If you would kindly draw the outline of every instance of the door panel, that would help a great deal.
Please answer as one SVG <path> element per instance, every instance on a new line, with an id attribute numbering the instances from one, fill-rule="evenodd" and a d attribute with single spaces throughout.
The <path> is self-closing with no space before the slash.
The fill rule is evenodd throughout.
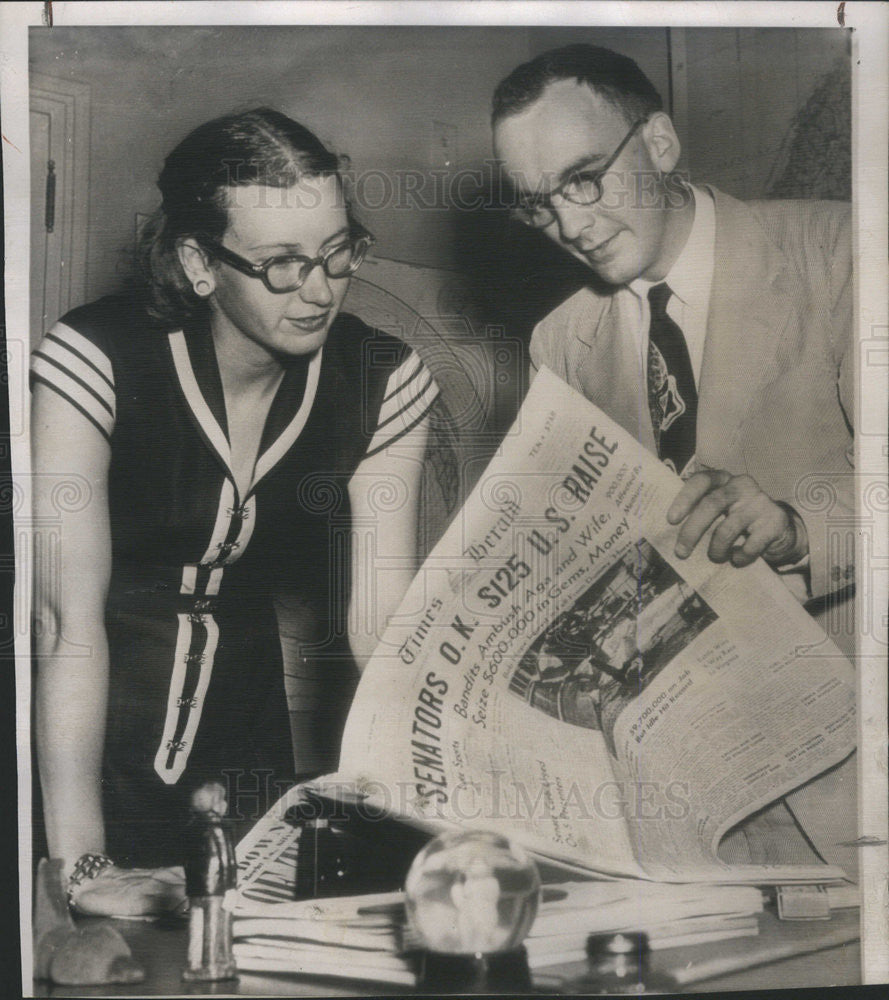
<path id="1" fill-rule="evenodd" d="M 64 180 L 63 117 L 53 106 L 38 108 L 32 106 L 30 118 L 31 168 L 31 248 L 30 252 L 31 296 L 30 322 L 32 347 L 47 329 L 59 316 L 67 303 L 62 303 L 62 257 L 61 250 L 65 224 L 64 213 L 58 212 L 59 181 Z"/>
<path id="2" fill-rule="evenodd" d="M 46 331 L 63 313 L 86 301 L 87 234 L 89 191 L 89 86 L 32 73 L 30 101 L 30 170 L 31 174 L 30 217 L 30 335 L 32 349 Z"/>

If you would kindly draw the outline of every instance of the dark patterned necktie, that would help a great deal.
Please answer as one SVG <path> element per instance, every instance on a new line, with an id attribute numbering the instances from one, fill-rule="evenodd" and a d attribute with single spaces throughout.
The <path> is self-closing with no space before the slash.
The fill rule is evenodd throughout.
<path id="1" fill-rule="evenodd" d="M 655 438 L 659 457 L 680 475 L 694 454 L 696 446 L 696 421 L 698 397 L 688 350 L 682 331 L 668 315 L 666 309 L 672 291 L 665 282 L 652 287 L 648 294 L 651 310 L 648 356 L 648 398 Z"/>

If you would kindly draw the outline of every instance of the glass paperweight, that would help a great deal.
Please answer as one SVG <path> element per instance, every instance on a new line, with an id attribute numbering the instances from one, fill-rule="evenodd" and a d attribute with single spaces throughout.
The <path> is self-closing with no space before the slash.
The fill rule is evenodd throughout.
<path id="1" fill-rule="evenodd" d="M 407 912 L 412 929 L 428 951 L 440 954 L 459 955 L 486 955 L 514 951 L 520 947 L 536 916 L 540 891 L 540 881 L 536 865 L 523 850 L 502 835 L 485 831 L 464 831 L 444 834 L 431 841 L 416 857 L 407 875 L 405 886 Z"/>

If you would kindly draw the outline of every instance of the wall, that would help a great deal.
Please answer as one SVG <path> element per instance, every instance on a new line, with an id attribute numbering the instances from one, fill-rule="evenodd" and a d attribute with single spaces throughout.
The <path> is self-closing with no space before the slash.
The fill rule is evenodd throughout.
<path id="1" fill-rule="evenodd" d="M 90 298 L 113 289 L 129 270 L 136 212 L 150 212 L 157 201 L 154 182 L 167 151 L 194 125 L 239 106 L 267 102 L 306 123 L 336 150 L 347 154 L 356 173 L 379 170 L 391 181 L 391 198 L 380 183 L 368 182 L 363 193 L 371 204 L 387 203 L 364 211 L 364 219 L 379 239 L 378 253 L 424 265 L 454 265 L 453 224 L 442 189 L 432 186 L 432 122 L 440 121 L 457 127 L 455 168 L 479 171 L 490 156 L 489 103 L 494 86 L 514 66 L 539 51 L 582 38 L 617 46 L 643 63 L 658 86 L 666 83 L 665 31 L 555 28 L 532 31 L 522 28 L 181 28 L 31 29 L 31 66 L 35 71 L 89 83 L 92 91 L 90 235 L 88 291 Z M 470 176 L 463 189 L 468 196 L 474 185 Z M 423 185 L 412 195 L 405 185 Z"/>
<path id="2" fill-rule="evenodd" d="M 479 167 L 489 154 L 488 105 L 494 84 L 529 53 L 524 29 L 292 28 L 63 29 L 32 31 L 32 69 L 89 82 L 92 89 L 92 172 L 89 294 L 93 297 L 111 288 L 127 268 L 136 212 L 149 212 L 156 204 L 155 178 L 170 147 L 201 121 L 241 106 L 268 103 L 303 121 L 336 150 L 348 154 L 354 171 L 383 171 L 389 178 L 431 168 L 431 123 L 437 119 L 457 126 L 458 165 Z M 444 207 L 417 212 L 391 203 L 362 217 L 379 238 L 379 253 L 420 263 L 441 265 L 451 263 L 450 224 Z M 375 204 L 380 190 L 368 184 L 367 195 Z"/>
<path id="3" fill-rule="evenodd" d="M 849 73 L 849 32 L 835 29 L 685 29 L 687 63 L 685 68 L 688 103 L 687 148 L 692 178 L 707 181 L 742 199 L 758 198 L 767 195 L 772 174 L 796 116 L 821 80 L 840 59 Z M 838 132 L 845 135 L 846 148 L 851 143 L 849 118 L 837 124 Z"/>
<path id="4" fill-rule="evenodd" d="M 149 213 L 156 205 L 155 179 L 167 152 L 187 131 L 204 120 L 240 106 L 268 102 L 306 123 L 337 151 L 348 154 L 354 172 L 380 171 L 392 186 L 388 198 L 379 183 L 365 186 L 366 198 L 386 203 L 362 212 L 363 221 L 378 235 L 378 254 L 414 263 L 463 269 L 486 308 L 525 328 L 561 292 L 550 279 L 569 264 L 546 252 L 536 234 L 524 234 L 500 220 L 447 209 L 447 198 L 433 192 L 430 171 L 434 166 L 432 122 L 457 126 L 455 170 L 480 170 L 490 155 L 489 105 L 492 88 L 514 65 L 547 48 L 580 40 L 610 46 L 635 58 L 668 100 L 671 80 L 668 38 L 672 43 L 674 111 L 693 178 L 708 180 L 741 197 L 760 196 L 794 114 L 833 60 L 845 52 L 846 32 L 821 30 L 649 29 L 586 28 L 568 25 L 545 28 L 326 28 L 322 27 L 31 29 L 31 65 L 35 71 L 88 83 L 91 88 L 90 224 L 87 291 L 89 299 L 116 289 L 130 271 L 136 213 Z M 426 185 L 413 197 L 392 198 L 399 184 Z M 510 312 L 511 302 L 530 288 L 531 307 Z M 471 194 L 475 182 L 471 176 L 463 194 Z M 512 283 L 506 267 L 519 274 Z"/>

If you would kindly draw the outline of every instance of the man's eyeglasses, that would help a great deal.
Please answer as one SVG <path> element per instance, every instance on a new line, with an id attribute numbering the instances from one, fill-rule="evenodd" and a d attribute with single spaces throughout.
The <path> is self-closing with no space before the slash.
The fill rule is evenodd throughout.
<path id="1" fill-rule="evenodd" d="M 343 278 L 355 273 L 363 261 L 367 252 L 375 241 L 373 236 L 364 230 L 352 235 L 345 241 L 329 248 L 313 258 L 298 254 L 276 255 L 257 265 L 240 256 L 218 242 L 204 238 L 199 241 L 214 257 L 246 275 L 260 279 L 268 290 L 274 293 L 294 292 L 304 284 L 315 267 L 321 266 L 329 279 Z"/>
<path id="2" fill-rule="evenodd" d="M 595 169 L 576 171 L 561 185 L 547 194 L 539 194 L 520 198 L 517 206 L 513 208 L 513 215 L 520 221 L 535 228 L 544 228 L 554 221 L 555 215 L 553 205 L 555 199 L 562 199 L 573 204 L 586 206 L 593 205 L 601 199 L 603 192 L 603 178 L 636 132 L 648 119 L 644 118 L 636 121 L 606 162 Z"/>

